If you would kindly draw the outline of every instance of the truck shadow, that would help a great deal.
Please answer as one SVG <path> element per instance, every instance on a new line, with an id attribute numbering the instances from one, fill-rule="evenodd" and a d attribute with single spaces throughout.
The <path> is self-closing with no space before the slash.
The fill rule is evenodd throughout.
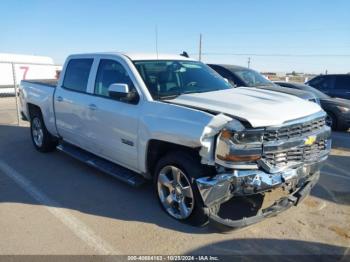
<path id="1" fill-rule="evenodd" d="M 172 230 L 195 234 L 204 234 L 217 231 L 214 227 L 196 228 L 180 223 L 172 219 L 161 210 L 154 192 L 152 183 L 146 184 L 140 188 L 133 188 L 107 175 L 101 173 L 70 157 L 58 152 L 43 154 L 35 151 L 30 140 L 28 127 L 8 126 L 0 126 L 0 161 L 5 163 L 31 182 L 37 188 L 51 199 L 58 203 L 60 207 L 79 211 L 83 213 L 126 221 L 134 221 L 152 224 Z M 5 202 L 23 203 L 35 205 L 39 204 L 20 188 L 7 176 L 0 170 L 0 203 Z M 321 194 L 317 197 L 327 197 Z"/>
<path id="2" fill-rule="evenodd" d="M 267 239 L 253 238 L 249 239 L 245 238 L 218 242 L 187 252 L 187 255 L 212 256 L 218 255 L 221 261 L 283 261 L 340 261 L 347 252 L 347 247 L 305 241 L 282 239 Z"/>

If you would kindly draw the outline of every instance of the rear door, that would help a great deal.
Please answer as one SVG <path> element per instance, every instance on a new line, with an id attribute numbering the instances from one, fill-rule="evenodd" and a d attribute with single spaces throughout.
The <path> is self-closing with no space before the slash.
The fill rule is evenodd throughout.
<path id="1" fill-rule="evenodd" d="M 55 107 L 56 124 L 59 135 L 63 137 L 63 139 L 73 144 L 86 149 L 93 148 L 87 136 L 87 131 L 85 119 L 88 113 L 88 103 L 90 95 L 87 92 L 89 84 L 91 81 L 90 71 L 94 60 L 91 58 L 73 58 L 68 62 L 62 84 L 57 89 L 55 93 L 55 99 L 54 103 Z"/>
<path id="2" fill-rule="evenodd" d="M 346 99 L 350 99 L 350 75 L 336 75 L 335 78 L 335 80 L 333 94 L 334 97 L 338 97 Z"/>

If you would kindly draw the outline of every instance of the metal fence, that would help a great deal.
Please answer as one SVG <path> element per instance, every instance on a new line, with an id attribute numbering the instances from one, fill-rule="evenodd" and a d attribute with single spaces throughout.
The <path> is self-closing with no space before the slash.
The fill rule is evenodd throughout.
<path id="1" fill-rule="evenodd" d="M 16 76 L 15 63 L 0 63 L 4 72 L 0 72 L 0 78 L 2 78 L 0 89 L 0 125 L 19 125 L 20 121 L 19 112 L 18 86 L 18 82 Z M 9 83 L 9 80 L 12 80 L 11 83 Z"/>
<path id="2" fill-rule="evenodd" d="M 43 64 L 35 63 L 22 63 L 0 62 L 0 125 L 19 125 L 21 121 L 20 111 L 19 104 L 19 85 L 22 79 L 36 79 L 53 78 L 56 76 L 56 72 L 61 67 L 54 65 Z"/>

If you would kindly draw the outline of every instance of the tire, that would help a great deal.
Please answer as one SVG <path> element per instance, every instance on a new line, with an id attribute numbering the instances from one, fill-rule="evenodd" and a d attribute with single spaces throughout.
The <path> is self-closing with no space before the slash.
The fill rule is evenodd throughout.
<path id="1" fill-rule="evenodd" d="M 333 123 L 330 125 L 333 131 L 345 131 L 349 128 L 347 126 L 337 119 L 336 115 L 335 114 L 331 112 L 327 112 L 327 116 L 326 121 Z"/>
<path id="2" fill-rule="evenodd" d="M 57 145 L 57 139 L 50 134 L 46 128 L 40 111 L 39 111 L 32 113 L 31 119 L 31 123 L 30 127 L 31 135 L 32 142 L 35 148 L 40 152 L 49 152 L 54 151 Z"/>
<path id="3" fill-rule="evenodd" d="M 338 128 L 338 123 L 336 122 L 338 122 L 335 115 L 331 112 L 327 112 L 326 122 L 328 126 L 330 126 L 332 130 L 337 130 Z"/>
<path id="4" fill-rule="evenodd" d="M 205 226 L 208 222 L 208 216 L 205 211 L 205 207 L 197 186 L 196 183 L 196 178 L 203 177 L 211 174 L 211 170 L 201 165 L 199 159 L 186 152 L 180 151 L 168 154 L 159 160 L 155 168 L 154 181 L 154 185 L 156 194 L 161 207 L 169 216 L 181 222 L 195 226 Z M 180 175 L 179 183 L 175 186 L 176 182 L 174 178 L 175 173 Z M 181 212 L 186 208 L 179 208 L 182 207 L 184 202 L 188 212 Z M 180 194 L 179 199 L 175 198 Z M 173 202 L 168 201 L 169 197 Z"/>

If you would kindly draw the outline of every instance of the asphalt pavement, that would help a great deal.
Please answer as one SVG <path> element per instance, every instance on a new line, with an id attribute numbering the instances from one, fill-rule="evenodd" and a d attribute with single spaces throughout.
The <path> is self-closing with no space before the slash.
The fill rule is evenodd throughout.
<path id="1" fill-rule="evenodd" d="M 239 255 L 250 254 L 308 254 L 331 254 L 342 255 L 349 252 L 350 240 L 350 133 L 333 133 L 333 148 L 332 153 L 321 175 L 320 181 L 306 200 L 299 207 L 294 207 L 279 215 L 247 228 L 222 234 L 214 227 L 196 228 L 177 222 L 166 215 L 159 206 L 150 183 L 140 188 L 133 188 L 115 179 L 81 163 L 62 153 L 58 152 L 43 154 L 35 151 L 31 143 L 27 124 L 20 126 L 1 123 L 0 128 L 0 255 L 25 254 L 64 254 L 87 255 L 110 254 L 144 255 L 189 254 L 210 254 L 214 255 L 233 254 Z"/>

